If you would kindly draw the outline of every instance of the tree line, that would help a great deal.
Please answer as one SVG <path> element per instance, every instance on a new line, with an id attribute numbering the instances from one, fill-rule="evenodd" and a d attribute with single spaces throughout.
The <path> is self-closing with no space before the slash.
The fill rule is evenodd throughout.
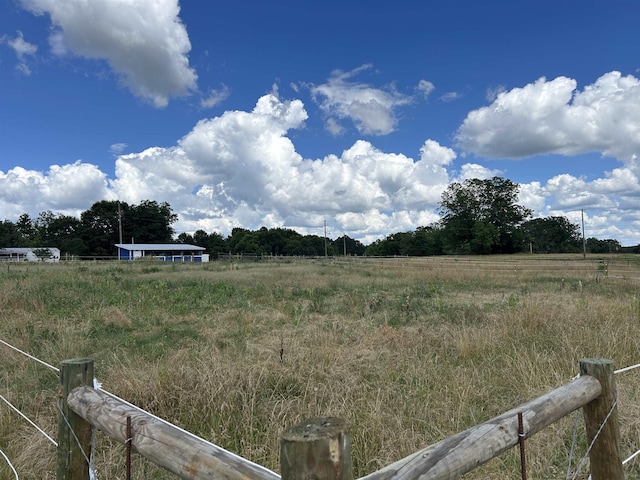
<path id="1" fill-rule="evenodd" d="M 256 231 L 234 227 L 230 236 L 224 237 L 217 232 L 209 233 L 199 229 L 193 234 L 181 233 L 175 238 L 174 224 L 178 218 L 168 203 L 146 200 L 137 205 L 114 201 L 100 201 L 95 203 L 78 218 L 46 211 L 33 218 L 23 213 L 15 223 L 7 219 L 0 223 L 0 247 L 59 248 L 62 255 L 101 257 L 116 256 L 116 243 L 182 243 L 203 246 L 214 259 L 220 253 L 268 255 L 305 255 L 309 256 L 364 255 L 365 247 L 362 243 L 345 235 L 334 240 L 314 235 L 302 235 L 292 229 L 280 228 L 268 229 L 264 227 Z"/>
<path id="2" fill-rule="evenodd" d="M 338 255 L 405 256 L 510 254 L 522 252 L 541 253 L 610 253 L 623 252 L 640 253 L 640 246 L 623 248 L 617 240 L 589 238 L 583 241 L 579 226 L 563 216 L 532 218 L 533 212 L 517 203 L 519 184 L 500 177 L 488 179 L 469 179 L 461 183 L 454 182 L 442 194 L 440 205 L 440 221 L 428 226 L 419 226 L 412 231 L 394 233 L 367 246 L 345 235 L 334 240 L 316 235 L 303 235 L 291 229 L 263 227 L 254 231 L 235 227 L 228 237 L 199 230 L 192 234 L 182 233 L 175 237 L 173 225 L 178 219 L 168 203 L 145 200 L 138 204 L 113 201 L 99 201 L 77 218 L 48 211 L 41 213 L 34 219 L 25 213 L 15 222 L 5 220 L 0 223 L 0 247 L 59 248 L 62 254 L 82 256 L 114 256 L 116 243 L 185 243 L 201 246 L 214 258 L 220 253 L 265 255 L 330 256 Z"/>

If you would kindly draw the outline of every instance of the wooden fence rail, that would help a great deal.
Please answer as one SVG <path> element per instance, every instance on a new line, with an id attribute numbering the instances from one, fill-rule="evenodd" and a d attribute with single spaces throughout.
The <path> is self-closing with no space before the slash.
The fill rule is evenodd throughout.
<path id="1" fill-rule="evenodd" d="M 78 380 L 78 371 L 89 371 L 89 367 L 78 367 L 90 359 L 63 362 L 61 370 L 61 384 L 72 385 L 65 377 L 72 376 L 78 385 L 66 393 L 61 410 L 70 412 L 123 444 L 130 441 L 134 450 L 146 458 L 184 479 L 273 480 L 301 480 L 312 478 L 319 480 L 351 480 L 351 450 L 350 435 L 346 424 L 341 419 L 325 418 L 308 420 L 286 431 L 281 438 L 281 466 L 282 476 L 190 434 Z M 592 446 L 590 453 L 590 467 L 593 480 L 623 480 L 622 462 L 613 364 L 610 360 L 584 359 L 580 361 L 581 376 L 567 384 L 494 418 L 424 449 L 364 477 L 359 480 L 445 480 L 456 479 L 518 444 L 521 435 L 526 439 L 579 408 L 583 408 L 588 441 Z M 66 463 L 58 466 L 57 480 L 85 480 L 89 478 L 87 469 L 73 470 Z M 75 443 L 66 441 L 64 455 L 59 452 L 58 459 L 77 458 L 81 455 L 73 452 Z M 127 418 L 131 419 L 131 438 L 127 434 Z M 66 430 L 61 420 L 59 436 Z M 86 431 L 86 426 L 75 427 Z M 519 426 L 519 414 L 523 420 Z"/>

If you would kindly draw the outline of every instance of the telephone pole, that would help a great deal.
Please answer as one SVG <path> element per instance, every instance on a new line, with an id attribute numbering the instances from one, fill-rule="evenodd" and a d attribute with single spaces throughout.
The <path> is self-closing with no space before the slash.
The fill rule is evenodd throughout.
<path id="1" fill-rule="evenodd" d="M 123 243 L 122 224 L 122 213 L 119 199 L 118 201 L 118 215 L 119 235 L 119 243 L 121 244 Z"/>
<path id="2" fill-rule="evenodd" d="M 585 236 L 584 217 L 584 209 L 581 210 L 582 224 L 582 228 L 583 248 L 583 259 L 586 259 L 586 241 Z"/>
<path id="3" fill-rule="evenodd" d="M 324 220 L 324 242 L 325 258 L 329 257 L 328 256 L 327 249 L 327 235 L 326 224 L 326 220 Z"/>

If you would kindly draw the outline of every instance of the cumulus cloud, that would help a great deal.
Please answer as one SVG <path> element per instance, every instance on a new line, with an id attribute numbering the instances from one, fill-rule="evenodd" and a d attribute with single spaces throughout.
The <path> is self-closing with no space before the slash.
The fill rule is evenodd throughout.
<path id="1" fill-rule="evenodd" d="M 251 111 L 227 111 L 219 116 L 202 120 L 170 147 L 151 147 L 139 152 L 118 155 L 115 162 L 115 179 L 109 180 L 96 166 L 78 161 L 72 164 L 52 167 L 46 172 L 29 171 L 19 167 L 0 173 L 0 209 L 6 217 L 16 219 L 24 212 L 36 215 L 46 209 L 75 216 L 101 199 L 120 199 L 134 204 L 146 199 L 168 202 L 180 219 L 175 227 L 178 232 L 193 232 L 198 229 L 228 235 L 234 227 L 257 228 L 283 226 L 304 233 L 322 234 L 323 221 L 328 221 L 333 237 L 345 233 L 366 243 L 394 232 L 411 230 L 438 221 L 437 211 L 442 192 L 454 181 L 508 175 L 494 168 L 476 163 L 458 164 L 459 158 L 453 149 L 428 139 L 414 149 L 415 155 L 384 151 L 368 141 L 358 140 L 343 151 L 316 158 L 303 158 L 291 140 L 292 131 L 304 127 L 308 114 L 301 100 L 283 100 L 271 93 L 260 98 Z M 594 209 L 598 214 L 587 215 L 587 234 L 616 239 L 627 245 L 640 243 L 637 233 L 640 219 L 640 161 L 633 155 L 627 162 L 598 178 L 589 180 L 565 174 L 542 181 L 521 184 L 519 202 L 539 215 L 566 215 L 572 222 L 579 218 L 581 209 Z M 620 220 L 618 228 L 601 224 L 601 217 Z M 127 147 L 114 143 L 114 152 Z"/>
<path id="2" fill-rule="evenodd" d="M 385 135 L 394 131 L 398 122 L 396 111 L 398 107 L 412 103 L 412 98 L 396 91 L 392 86 L 385 89 L 375 88 L 368 84 L 351 80 L 356 76 L 366 70 L 370 69 L 373 65 L 367 64 L 347 72 L 337 70 L 333 72 L 326 83 L 321 85 L 311 85 L 310 88 L 313 98 L 327 116 L 327 129 L 331 134 L 342 133 L 342 128 L 338 126 L 338 120 L 350 120 L 360 133 L 368 135 Z M 428 88 L 425 83 L 422 88 Z"/>
<path id="3" fill-rule="evenodd" d="M 499 93 L 491 105 L 470 112 L 458 130 L 456 136 L 458 144 L 463 148 L 478 155 L 496 158 L 520 158 L 549 153 L 572 155 L 595 152 L 627 162 L 640 152 L 640 81 L 631 75 L 622 76 L 620 72 L 614 71 L 605 74 L 580 91 L 575 80 L 562 76 L 548 82 L 544 77 L 526 86 Z"/>
<path id="4" fill-rule="evenodd" d="M 22 6 L 37 15 L 49 14 L 53 26 L 49 41 L 53 54 L 62 55 L 69 53 L 91 59 L 106 60 L 112 69 L 119 77 L 121 83 L 136 95 L 150 101 L 157 107 L 165 107 L 171 97 L 184 96 L 196 90 L 197 74 L 189 65 L 188 55 L 191 46 L 186 29 L 179 17 L 180 8 L 177 0 L 93 0 L 89 2 L 82 0 L 22 0 Z"/>
<path id="5" fill-rule="evenodd" d="M 604 173 L 602 177 L 590 180 L 568 174 L 557 175 L 542 182 L 521 185 L 520 200 L 539 215 L 564 215 L 574 222 L 580 222 L 583 209 L 598 213 L 585 216 L 588 231 L 585 235 L 619 239 L 625 244 L 638 244 L 640 199 L 640 80 L 632 75 L 624 76 L 619 72 L 613 71 L 605 74 L 579 91 L 576 79 L 558 77 L 552 80 L 543 78 L 519 88 L 497 91 L 491 105 L 470 112 L 455 134 L 459 146 L 476 155 L 493 158 L 517 159 L 547 154 L 571 156 L 595 152 L 618 159 L 622 165 Z M 612 225 L 615 219 L 627 227 L 619 228 Z M 603 218 L 608 220 L 607 225 L 599 224 Z"/>
<path id="6" fill-rule="evenodd" d="M 179 231 L 193 231 L 200 228 L 228 233 L 233 226 L 256 228 L 263 226 L 286 226 L 302 232 L 316 232 L 327 217 L 333 218 L 333 229 L 361 239 L 374 239 L 391 231 L 406 230 L 438 220 L 434 210 L 449 182 L 447 169 L 456 157 L 455 151 L 429 139 L 419 150 L 420 158 L 414 159 L 403 154 L 383 152 L 367 141 L 359 140 L 339 155 L 333 154 L 317 159 L 305 159 L 296 150 L 288 135 L 290 130 L 302 128 L 308 115 L 300 100 L 282 101 L 271 93 L 260 98 L 252 111 L 228 111 L 218 117 L 202 120 L 173 147 L 165 148 L 154 147 L 139 153 L 120 156 L 116 162 L 116 177 L 111 186 L 120 199 L 133 203 L 148 198 L 159 198 L 169 202 L 180 217 Z"/>
<path id="7" fill-rule="evenodd" d="M 37 46 L 26 41 L 21 31 L 17 31 L 16 37 L 12 38 L 5 35 L 0 38 L 0 44 L 5 43 L 13 50 L 18 60 L 18 64 L 15 66 L 17 71 L 27 76 L 31 74 L 31 70 L 28 64 L 28 58 L 35 55 L 37 52 Z"/>
<path id="8" fill-rule="evenodd" d="M 47 172 L 28 170 L 21 167 L 16 167 L 5 172 L 0 171 L 0 209 L 8 218 L 27 212 L 31 214 L 36 214 L 47 210 L 51 210 L 71 215 L 76 215 L 96 201 L 115 198 L 113 192 L 109 190 L 106 175 L 97 166 L 78 161 L 64 166 L 52 165 Z"/>

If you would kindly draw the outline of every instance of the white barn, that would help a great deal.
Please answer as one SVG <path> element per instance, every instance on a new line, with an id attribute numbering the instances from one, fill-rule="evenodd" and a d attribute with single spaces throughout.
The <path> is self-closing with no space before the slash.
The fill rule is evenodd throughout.
<path id="1" fill-rule="evenodd" d="M 59 262 L 60 258 L 60 249 L 53 247 L 30 248 L 14 247 L 8 248 L 0 248 L 0 261 L 15 262 L 29 261 L 34 262 Z"/>
<path id="2" fill-rule="evenodd" d="M 185 244 L 116 244 L 118 251 L 118 260 L 135 260 L 145 257 L 170 262 L 209 262 L 209 254 L 204 254 L 205 248 L 193 245 Z"/>

